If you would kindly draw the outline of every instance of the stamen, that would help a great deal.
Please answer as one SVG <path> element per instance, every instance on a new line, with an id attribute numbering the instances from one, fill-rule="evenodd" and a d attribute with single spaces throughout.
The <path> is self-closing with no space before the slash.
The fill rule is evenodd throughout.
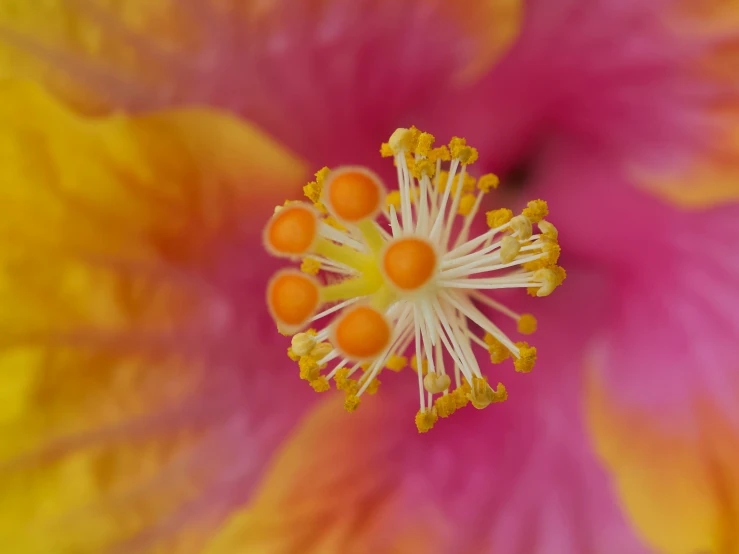
<path id="1" fill-rule="evenodd" d="M 530 373 L 538 356 L 534 346 L 509 338 L 482 310 L 516 321 L 517 331 L 525 336 L 536 332 L 537 320 L 532 314 L 518 314 L 487 294 L 488 290 L 525 288 L 532 296 L 546 296 L 555 290 L 567 275 L 557 264 L 561 252 L 556 228 L 545 219 L 550 213 L 544 200 L 532 200 L 518 216 L 506 208 L 486 212 L 488 229 L 479 235 L 468 238 L 484 196 L 500 185 L 497 176 L 490 174 L 476 178 L 468 172 L 479 154 L 461 138 L 454 137 L 447 146 L 434 148 L 434 137 L 413 127 L 396 130 L 381 150 L 382 156 L 392 158 L 397 168 L 398 189 L 387 193 L 376 173 L 362 167 L 323 168 L 303 190 L 313 205 L 292 201 L 278 208 L 265 229 L 265 246 L 273 254 L 302 261 L 301 271 L 280 271 L 268 284 L 267 302 L 281 332 L 295 333 L 287 354 L 299 365 L 300 375 L 317 393 L 329 390 L 331 381 L 346 394 L 345 407 L 350 412 L 358 409 L 363 395 L 378 392 L 382 370 L 412 374 L 418 388 L 419 409 L 414 420 L 420 433 L 429 431 L 441 419 L 447 418 L 470 403 L 479 410 L 508 398 L 503 383 L 491 388 L 478 361 L 478 353 L 486 352 L 494 365 L 512 358 L 516 372 Z M 319 331 L 297 332 L 313 322 L 326 322 Z M 327 280 L 323 287 L 314 275 Z M 329 306 L 316 314 L 322 302 Z"/>

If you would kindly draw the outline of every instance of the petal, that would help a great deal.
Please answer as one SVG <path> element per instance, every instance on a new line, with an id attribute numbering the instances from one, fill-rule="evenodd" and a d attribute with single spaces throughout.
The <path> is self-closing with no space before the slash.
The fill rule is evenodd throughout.
<path id="1" fill-rule="evenodd" d="M 0 84 L 0 304 L 2 401 L 0 423 L 0 543 L 13 552 L 99 553 L 116 545 L 143 552 L 155 544 L 171 552 L 183 541 L 195 545 L 234 503 L 247 499 L 254 479 L 276 444 L 308 402 L 309 395 L 290 387 L 300 380 L 272 369 L 285 359 L 264 309 L 263 288 L 270 266 L 262 252 L 259 229 L 277 201 L 295 195 L 306 174 L 302 164 L 255 129 L 218 112 L 197 109 L 164 112 L 140 117 L 80 118 L 34 85 L 6 82 Z M 291 400 L 282 410 L 266 412 L 276 391 Z"/>
<path id="2" fill-rule="evenodd" d="M 6 26 L 0 37 L 13 46 L 12 59 L 39 58 L 66 74 L 56 88 L 80 105 L 96 100 L 94 108 L 109 107 L 136 110 L 197 103 L 226 108 L 254 122 L 316 165 L 367 161 L 393 128 L 446 112 L 448 100 L 458 87 L 486 70 L 516 36 L 521 0 L 467 0 L 448 3 L 425 0 L 376 0 L 358 3 L 350 0 L 331 0 L 228 3 L 228 8 L 215 0 L 157 1 L 151 7 L 123 8 L 129 4 L 77 0 L 66 3 L 53 3 L 49 11 L 20 10 L 27 17 L 18 21 L 18 8 L 0 15 Z"/>
<path id="3" fill-rule="evenodd" d="M 500 373 L 510 392 L 509 400 L 480 412 L 469 407 L 438 424 L 429 434 L 419 435 L 413 423 L 415 374 L 388 374 L 376 396 L 367 399 L 355 414 L 344 414 L 339 402 L 331 395 L 306 419 L 277 456 L 254 501 L 233 517 L 208 550 L 209 554 L 243 551 L 271 554 L 397 552 L 543 554 L 639 554 L 647 552 L 634 538 L 614 500 L 608 479 L 591 450 L 582 423 L 579 357 L 592 329 L 599 325 L 598 314 L 608 290 L 601 278 L 582 269 L 568 282 L 570 293 L 551 298 L 540 319 L 542 335 L 537 337 L 541 358 L 532 375 Z M 562 320 L 563 308 L 571 319 Z"/>
<path id="4" fill-rule="evenodd" d="M 739 272 L 734 241 L 739 208 L 735 205 L 694 213 L 676 212 L 670 225 L 661 227 L 662 248 L 652 250 L 653 262 L 621 275 L 609 327 L 594 354 L 589 397 L 590 426 L 599 450 L 616 477 L 621 494 L 637 526 L 653 546 L 671 554 L 686 554 L 698 551 L 727 552 L 736 550 L 737 509 L 739 502 L 739 473 L 736 462 L 739 451 L 739 382 L 736 371 L 736 337 L 739 332 Z"/>

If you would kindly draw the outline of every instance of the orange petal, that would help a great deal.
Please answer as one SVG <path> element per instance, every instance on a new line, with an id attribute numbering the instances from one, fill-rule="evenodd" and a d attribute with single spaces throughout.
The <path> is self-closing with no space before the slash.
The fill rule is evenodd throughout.
<path id="1" fill-rule="evenodd" d="M 234 514 L 206 550 L 207 554 L 230 554 L 234 552 L 259 552 L 263 554 L 351 554 L 427 552 L 433 554 L 444 552 L 440 540 L 446 524 L 439 513 L 431 513 L 421 504 L 401 507 L 398 500 L 403 469 L 400 460 L 394 457 L 404 436 L 413 435 L 415 428 L 400 430 L 404 426 L 393 421 L 393 406 L 382 405 L 383 399 L 374 398 L 348 417 L 343 407 L 343 399 L 332 395 L 319 405 L 302 423 L 274 460 L 253 502 L 241 511 Z"/>
<path id="2" fill-rule="evenodd" d="M 739 432 L 707 398 L 696 397 L 694 403 L 685 406 L 687 422 L 683 426 L 673 421 L 663 421 L 657 413 L 646 413 L 617 403 L 595 376 L 591 378 L 587 400 L 590 427 L 596 448 L 613 474 L 618 491 L 634 526 L 652 547 L 666 554 L 693 554 L 697 552 L 731 553 L 739 549 L 739 473 Z"/>

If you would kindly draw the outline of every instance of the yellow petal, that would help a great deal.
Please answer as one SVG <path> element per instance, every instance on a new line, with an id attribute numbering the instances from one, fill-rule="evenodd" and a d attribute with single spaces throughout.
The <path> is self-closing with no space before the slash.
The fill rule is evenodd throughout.
<path id="1" fill-rule="evenodd" d="M 597 450 L 614 476 L 617 489 L 634 526 L 650 546 L 666 554 L 692 554 L 696 552 L 736 553 L 739 524 L 739 467 L 736 462 L 739 457 L 739 434 L 708 400 L 697 397 L 685 407 L 687 420 L 682 427 L 674 421 L 660 421 L 660 415 L 618 404 L 596 378 L 591 378 L 587 402 L 590 427 Z"/>
<path id="2" fill-rule="evenodd" d="M 203 451 L 213 458 L 211 425 L 223 420 L 234 407 L 225 402 L 218 368 L 207 366 L 203 355 L 191 355 L 185 347 L 203 337 L 193 331 L 216 330 L 228 316 L 228 300 L 220 300 L 204 283 L 205 274 L 247 247 L 261 248 L 258 237 L 265 216 L 278 201 L 297 195 L 307 175 L 303 165 L 256 129 L 219 112 L 197 109 L 161 112 L 146 116 L 87 119 L 76 115 L 33 84 L 0 82 L 0 383 L 0 543 L 7 552 L 26 554 L 102 552 L 166 521 L 191 501 L 198 499 L 220 475 L 218 463 L 203 464 Z M 185 529 L 190 541 L 212 521 L 213 514 L 205 513 Z M 164 552 L 178 551 L 171 542 Z"/>

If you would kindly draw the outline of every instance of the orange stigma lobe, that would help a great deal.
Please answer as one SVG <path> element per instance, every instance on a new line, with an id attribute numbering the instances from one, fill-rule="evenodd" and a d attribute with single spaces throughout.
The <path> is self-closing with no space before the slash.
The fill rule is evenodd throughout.
<path id="1" fill-rule="evenodd" d="M 420 238 L 410 237 L 400 239 L 390 244 L 384 254 L 382 263 L 384 271 L 389 280 L 398 288 L 405 291 L 415 290 L 426 284 L 434 274 L 437 264 L 436 252 L 429 242 Z"/>
<path id="2" fill-rule="evenodd" d="M 277 255 L 290 256 L 299 256 L 310 251 L 316 239 L 318 222 L 316 210 L 307 204 L 297 202 L 281 208 L 273 215 L 266 227 L 264 239 L 266 245 L 269 250 Z"/>
<path id="3" fill-rule="evenodd" d="M 385 316 L 377 310 L 368 306 L 359 306 L 345 310 L 336 323 L 334 331 L 335 345 L 349 358 L 359 360 L 373 357 L 379 355 L 388 345 L 391 335 L 391 328 Z"/>
<path id="4" fill-rule="evenodd" d="M 385 195 L 385 190 L 378 176 L 366 169 L 357 167 L 345 167 L 332 171 L 329 175 L 324 186 L 324 198 L 328 208 L 338 218 L 344 221 L 355 223 L 375 216 L 382 207 Z"/>
<path id="5" fill-rule="evenodd" d="M 270 281 L 267 292 L 267 300 L 270 311 L 276 322 L 286 330 L 297 330 L 306 325 L 319 306 L 319 285 L 315 279 L 303 273 L 293 270 L 284 270 L 277 273 Z"/>

